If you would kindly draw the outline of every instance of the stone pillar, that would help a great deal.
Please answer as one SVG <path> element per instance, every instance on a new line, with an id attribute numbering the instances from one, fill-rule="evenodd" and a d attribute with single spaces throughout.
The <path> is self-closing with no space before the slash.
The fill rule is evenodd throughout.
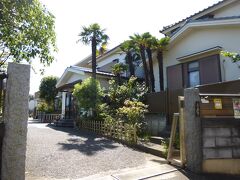
<path id="1" fill-rule="evenodd" d="M 187 168 L 194 172 L 199 173 L 202 171 L 202 141 L 201 124 L 200 117 L 196 117 L 195 108 L 196 101 L 200 101 L 199 93 L 198 89 L 191 88 L 189 89 L 185 89 L 184 92 L 184 97 L 185 105 L 184 109 L 185 121 L 185 135 L 186 155 L 186 160 Z"/>
<path id="2" fill-rule="evenodd" d="M 66 103 L 65 105 L 66 101 L 66 92 L 62 92 L 62 109 L 61 118 L 63 119 L 65 116 L 65 109 Z"/>
<path id="3" fill-rule="evenodd" d="M 9 63 L 7 72 L 8 74 L 5 103 L 4 119 L 5 127 L 5 135 L 3 141 L 2 164 L 2 180 L 25 180 L 25 170 L 26 148 L 27 131 L 28 111 L 28 99 L 29 93 L 30 71 L 30 65 L 25 65 L 13 63 Z"/>

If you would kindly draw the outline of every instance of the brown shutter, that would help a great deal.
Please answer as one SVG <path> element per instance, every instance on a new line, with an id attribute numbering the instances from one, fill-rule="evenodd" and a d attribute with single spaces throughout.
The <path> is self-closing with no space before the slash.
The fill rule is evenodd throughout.
<path id="1" fill-rule="evenodd" d="M 199 58 L 200 74 L 200 81 L 201 85 L 203 84 L 207 84 L 212 83 L 221 82 L 221 73 L 220 66 L 219 55 L 214 55 L 207 57 L 200 59 Z"/>
<path id="2" fill-rule="evenodd" d="M 167 67 L 167 81 L 168 89 L 171 90 L 181 89 L 183 86 L 183 79 L 182 75 L 183 77 L 182 68 L 182 64 L 180 64 L 176 65 Z"/>

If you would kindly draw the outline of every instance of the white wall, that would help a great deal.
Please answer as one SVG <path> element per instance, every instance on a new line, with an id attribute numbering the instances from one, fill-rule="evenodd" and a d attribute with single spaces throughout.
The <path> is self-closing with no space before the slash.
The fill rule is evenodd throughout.
<path id="1" fill-rule="evenodd" d="M 238 16 L 240 15 L 240 2 L 239 0 L 229 5 L 214 12 L 214 17 L 216 18 L 223 17 Z"/>
<path id="2" fill-rule="evenodd" d="M 75 81 L 87 79 L 89 76 L 89 75 L 85 73 L 86 74 L 82 75 L 75 73 L 71 73 L 71 75 L 67 81 L 66 80 L 66 84 L 71 83 Z"/>
<path id="3" fill-rule="evenodd" d="M 240 53 L 240 27 L 230 27 L 224 26 L 226 27 L 210 28 L 202 28 L 193 30 L 176 42 L 170 46 L 169 50 L 165 52 L 164 57 L 164 79 L 165 87 L 167 86 L 166 77 L 166 67 L 180 63 L 176 58 L 187 55 L 204 50 L 217 46 L 223 47 L 223 50 L 231 51 Z M 222 80 L 226 81 L 238 79 L 240 76 L 240 70 L 238 66 L 230 61 L 228 58 L 222 57 L 221 58 Z M 157 81 L 156 87 L 159 86 Z M 222 72 L 225 68 L 225 73 Z M 155 70 L 155 75 L 158 72 Z M 226 60 L 224 63 L 224 58 Z M 155 64 L 155 69 L 157 67 Z M 157 75 L 156 78 L 157 80 Z"/>

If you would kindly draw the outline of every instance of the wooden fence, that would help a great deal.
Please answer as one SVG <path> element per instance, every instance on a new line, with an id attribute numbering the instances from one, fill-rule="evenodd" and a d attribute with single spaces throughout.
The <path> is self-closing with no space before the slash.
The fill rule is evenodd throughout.
<path id="1" fill-rule="evenodd" d="M 54 114 L 56 113 L 52 114 L 47 114 L 44 112 L 37 111 L 37 119 L 41 121 L 40 122 L 46 123 L 50 123 L 54 121 L 55 120 L 59 120 L 61 118 L 61 114 Z"/>
<path id="2" fill-rule="evenodd" d="M 120 122 L 114 122 L 110 123 L 99 121 L 84 120 L 80 120 L 79 127 L 80 125 L 80 128 L 89 130 L 108 137 L 128 143 L 133 143 L 133 144 L 137 143 L 137 135 L 136 133 L 137 129 L 136 125 L 131 125 L 126 123 Z"/>
<path id="3" fill-rule="evenodd" d="M 178 96 L 183 96 L 183 93 L 184 89 L 182 88 L 180 89 L 168 90 L 160 92 L 150 93 L 147 94 L 146 98 L 147 106 L 148 104 L 148 109 L 150 113 L 162 113 L 166 115 L 168 124 L 171 124 L 172 116 L 173 114 L 178 112 Z"/>

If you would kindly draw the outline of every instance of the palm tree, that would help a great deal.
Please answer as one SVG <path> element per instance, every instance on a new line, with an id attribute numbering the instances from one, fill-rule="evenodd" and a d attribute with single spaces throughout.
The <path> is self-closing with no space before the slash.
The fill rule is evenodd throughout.
<path id="1" fill-rule="evenodd" d="M 112 67 L 112 71 L 114 75 L 116 75 L 118 83 L 118 85 L 121 85 L 121 74 L 127 70 L 127 65 L 126 65 L 122 63 L 118 63 L 116 64 Z"/>
<path id="2" fill-rule="evenodd" d="M 166 49 L 166 47 L 169 43 L 170 39 L 169 37 L 165 37 L 158 40 L 156 39 L 155 43 L 154 48 L 157 52 L 157 57 L 159 69 L 159 79 L 160 87 L 160 91 L 164 91 L 164 81 L 163 64 L 163 51 L 167 50 Z"/>
<path id="3" fill-rule="evenodd" d="M 156 38 L 152 36 L 149 32 L 145 33 L 144 32 L 144 36 L 146 39 L 146 50 L 148 58 L 149 64 L 149 72 L 151 87 L 151 92 L 155 92 L 155 81 L 153 67 L 152 49 L 153 49 L 155 44 Z"/>
<path id="4" fill-rule="evenodd" d="M 88 27 L 84 26 L 82 27 L 82 31 L 79 35 L 80 37 L 79 41 L 81 41 L 85 44 L 87 45 L 91 44 L 92 50 L 92 76 L 95 80 L 96 78 L 96 52 L 97 46 L 107 44 L 107 42 L 109 38 L 105 33 L 105 29 L 101 29 L 100 25 L 96 23 L 95 23 L 93 24 L 92 24 Z"/>
<path id="5" fill-rule="evenodd" d="M 134 46 L 132 42 L 133 41 L 127 40 L 123 42 L 120 47 L 122 51 L 126 53 L 126 62 L 129 66 L 130 77 L 131 76 L 135 76 L 135 71 L 133 61 L 133 57 L 132 53 L 133 53 Z"/>
<path id="6" fill-rule="evenodd" d="M 147 65 L 145 53 L 146 49 L 146 36 L 145 38 L 144 34 L 140 35 L 138 34 L 134 34 L 134 36 L 130 36 L 130 40 L 134 43 L 133 44 L 139 48 L 140 53 L 143 65 L 145 78 L 146 87 L 149 88 L 149 80 L 148 67 Z"/>

